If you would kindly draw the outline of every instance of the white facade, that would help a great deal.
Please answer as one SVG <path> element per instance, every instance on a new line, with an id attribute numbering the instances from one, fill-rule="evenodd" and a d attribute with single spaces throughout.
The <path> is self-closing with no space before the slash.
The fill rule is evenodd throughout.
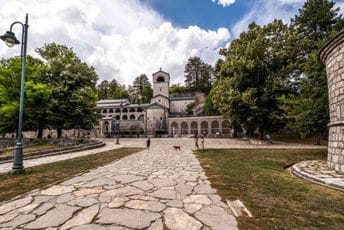
<path id="1" fill-rule="evenodd" d="M 218 135 L 223 133 L 229 135 L 232 133 L 229 129 L 230 124 L 228 120 L 225 120 L 218 116 L 210 117 L 200 117 L 190 116 L 187 111 L 187 105 L 195 102 L 196 98 L 195 93 L 187 93 L 170 95 L 169 91 L 170 79 L 170 74 L 161 70 L 153 74 L 153 96 L 149 104 L 130 104 L 127 99 L 107 100 L 101 100 L 96 103 L 101 112 L 102 118 L 99 125 L 100 134 L 104 136 L 113 136 L 118 134 L 118 132 L 133 132 L 149 134 L 169 134 L 170 136 L 179 135 L 191 134 L 203 132 L 204 133 Z M 206 119 L 209 129 L 201 128 L 202 123 L 203 125 Z"/>

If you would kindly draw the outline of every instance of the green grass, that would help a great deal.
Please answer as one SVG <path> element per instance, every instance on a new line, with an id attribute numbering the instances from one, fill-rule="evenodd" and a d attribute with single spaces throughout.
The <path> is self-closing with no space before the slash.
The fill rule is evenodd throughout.
<path id="1" fill-rule="evenodd" d="M 0 201 L 8 200 L 14 197 L 32 190 L 45 187 L 45 186 L 62 181 L 74 175 L 86 172 L 92 169 L 112 162 L 113 161 L 142 150 L 142 148 L 122 148 L 85 156 L 84 156 L 67 160 L 27 168 L 25 175 L 12 175 L 8 173 L 0 174 Z"/>
<path id="2" fill-rule="evenodd" d="M 298 135 L 286 135 L 272 134 L 271 137 L 273 141 L 279 141 L 292 143 L 307 144 L 312 145 L 316 145 L 316 137 L 314 136 L 310 136 L 303 138 L 302 138 Z M 326 146 L 328 145 L 328 140 L 321 138 L 321 140 L 320 144 Z"/>
<path id="3" fill-rule="evenodd" d="M 284 169 L 286 165 L 304 160 L 319 159 L 325 160 L 327 155 L 327 150 L 307 150 L 237 149 L 224 149 L 220 150 L 211 149 L 197 152 L 196 153 L 212 184 L 218 191 L 222 198 L 231 200 L 240 199 L 253 214 L 255 218 L 242 217 L 238 218 L 239 229 L 343 229 L 344 217 L 344 193 L 323 186 L 317 185 L 305 180 L 296 177 Z"/>

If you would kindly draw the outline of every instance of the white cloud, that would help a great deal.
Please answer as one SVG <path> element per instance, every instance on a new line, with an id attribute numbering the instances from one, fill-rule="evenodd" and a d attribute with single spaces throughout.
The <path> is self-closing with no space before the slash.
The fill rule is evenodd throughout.
<path id="1" fill-rule="evenodd" d="M 233 36 L 238 37 L 241 32 L 246 31 L 249 24 L 255 22 L 260 25 L 266 24 L 272 21 L 276 18 L 277 19 L 282 19 L 285 23 L 289 23 L 291 18 L 296 14 L 298 9 L 303 5 L 304 0 L 259 0 L 254 2 L 249 12 L 245 15 L 234 25 L 233 30 Z"/>
<path id="2" fill-rule="evenodd" d="M 233 37 L 238 37 L 241 32 L 246 31 L 249 24 L 255 22 L 260 25 L 266 24 L 276 19 L 282 19 L 285 23 L 289 23 L 291 18 L 298 14 L 298 10 L 304 5 L 305 0 L 256 0 L 252 6 L 249 12 L 245 15 L 234 25 L 233 30 Z M 338 13 L 344 14 L 344 0 L 337 0 L 334 7 L 340 7 L 340 12 Z"/>
<path id="3" fill-rule="evenodd" d="M 226 7 L 230 5 L 235 3 L 235 0 L 212 0 L 212 2 L 219 4 L 217 5 L 223 5 L 221 6 Z"/>
<path id="4" fill-rule="evenodd" d="M 29 13 L 29 35 L 28 54 L 35 55 L 35 49 L 53 41 L 72 47 L 79 56 L 90 65 L 94 66 L 101 80 L 110 80 L 115 78 L 124 84 L 131 84 L 134 78 L 141 73 L 150 75 L 161 67 L 170 73 L 174 83 L 184 81 L 184 67 L 189 56 L 198 55 L 206 62 L 214 64 L 219 57 L 218 51 L 229 39 L 230 35 L 227 29 L 221 27 L 216 31 L 207 31 L 193 25 L 187 28 L 179 28 L 175 27 L 156 12 L 138 0 L 115 0 L 111 1 L 103 0 L 94 1 L 90 0 L 0 0 L 0 33 L 6 32 L 13 21 L 24 19 L 25 13 Z M 0 58 L 18 55 L 20 47 L 9 49 L 0 42 Z M 14 31 L 20 36 L 20 29 L 16 27 Z"/>

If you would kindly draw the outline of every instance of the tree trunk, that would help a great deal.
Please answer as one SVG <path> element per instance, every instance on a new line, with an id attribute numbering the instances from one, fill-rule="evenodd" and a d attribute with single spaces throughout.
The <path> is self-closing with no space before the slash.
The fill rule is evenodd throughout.
<path id="1" fill-rule="evenodd" d="M 61 138 L 62 136 L 62 129 L 61 128 L 57 128 L 57 138 Z"/>
<path id="2" fill-rule="evenodd" d="M 239 128 L 235 127 L 233 129 L 233 138 L 237 138 L 238 134 L 238 129 Z"/>
<path id="3" fill-rule="evenodd" d="M 43 130 L 44 129 L 40 128 L 38 130 L 37 138 L 42 138 L 43 136 Z"/>
<path id="4" fill-rule="evenodd" d="M 316 143 L 317 145 L 321 145 L 321 134 L 319 133 L 317 133 L 316 138 Z"/>
<path id="5" fill-rule="evenodd" d="M 260 140 L 264 140 L 264 131 L 263 127 L 259 127 L 260 139 Z"/>

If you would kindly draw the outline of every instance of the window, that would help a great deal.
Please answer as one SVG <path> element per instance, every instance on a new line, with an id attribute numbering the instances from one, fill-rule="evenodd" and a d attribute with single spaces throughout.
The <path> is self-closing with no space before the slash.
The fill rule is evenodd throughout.
<path id="1" fill-rule="evenodd" d="M 161 76 L 157 78 L 157 82 L 164 82 L 165 80 L 163 76 Z"/>
<path id="2" fill-rule="evenodd" d="M 162 88 L 160 87 L 159 89 L 161 93 L 162 89 Z"/>

